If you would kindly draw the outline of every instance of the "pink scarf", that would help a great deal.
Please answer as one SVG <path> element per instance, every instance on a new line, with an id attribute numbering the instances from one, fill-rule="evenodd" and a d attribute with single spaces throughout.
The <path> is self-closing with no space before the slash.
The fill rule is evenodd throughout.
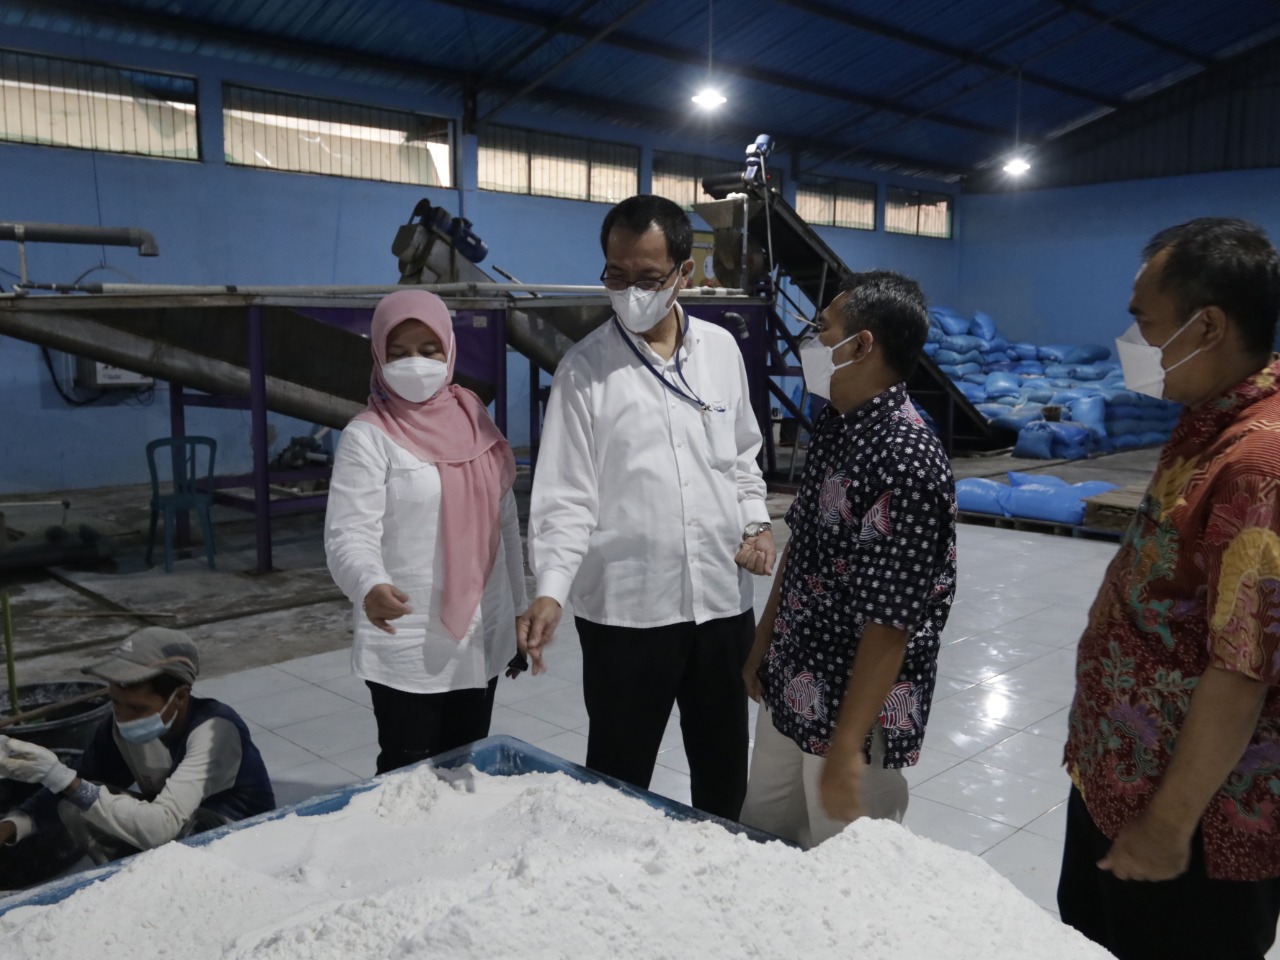
<path id="1" fill-rule="evenodd" d="M 452 382 L 456 358 L 452 321 L 447 307 L 438 296 L 420 289 L 393 292 L 381 300 L 372 315 L 371 344 L 374 362 L 368 407 L 353 419 L 373 423 L 404 449 L 438 468 L 441 482 L 441 529 L 445 561 L 441 621 L 455 639 L 462 640 L 478 607 L 495 562 L 500 538 L 500 502 L 515 480 L 514 454 L 478 396 Z M 388 338 L 396 326 L 407 319 L 420 320 L 437 336 L 448 359 L 448 383 L 423 403 L 408 402 L 389 389 L 382 376 Z"/>

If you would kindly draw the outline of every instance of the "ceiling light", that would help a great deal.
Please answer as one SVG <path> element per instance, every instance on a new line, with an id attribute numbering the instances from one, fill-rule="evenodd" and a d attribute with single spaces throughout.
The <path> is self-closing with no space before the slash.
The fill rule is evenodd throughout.
<path id="1" fill-rule="evenodd" d="M 1021 176 L 1030 170 L 1031 166 L 1029 162 L 1022 156 L 1014 156 L 1009 159 L 1003 167 L 1004 172 L 1014 176 Z"/>
<path id="2" fill-rule="evenodd" d="M 708 0 L 708 55 L 707 86 L 704 87 L 691 98 L 694 103 L 707 110 L 712 110 L 728 101 L 721 93 L 713 84 L 713 64 L 712 60 L 713 38 L 713 6 L 714 0 Z"/>

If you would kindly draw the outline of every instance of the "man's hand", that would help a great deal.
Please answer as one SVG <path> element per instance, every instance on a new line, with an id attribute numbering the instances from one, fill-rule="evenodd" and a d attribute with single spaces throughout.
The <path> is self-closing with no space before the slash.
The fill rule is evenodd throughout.
<path id="1" fill-rule="evenodd" d="M 1171 880 L 1183 874 L 1189 866 L 1194 829 L 1158 821 L 1145 811 L 1122 828 L 1108 852 L 1097 865 L 1100 869 L 1109 871 L 1119 880 L 1154 881 Z"/>
<path id="2" fill-rule="evenodd" d="M 543 660 L 544 649 L 551 642 L 562 615 L 562 608 L 559 602 L 549 596 L 537 597 L 524 613 L 516 618 L 517 643 L 520 651 L 528 656 L 532 662 L 532 672 L 536 676 L 546 670 Z"/>
<path id="3" fill-rule="evenodd" d="M 820 799 L 825 813 L 834 820 L 851 822 L 867 815 L 861 801 L 861 780 L 866 762 L 860 743 L 850 749 L 842 749 L 834 743 L 825 761 L 820 782 Z"/>
<path id="4" fill-rule="evenodd" d="M 76 780 L 76 774 L 59 760 L 56 754 L 41 746 L 12 738 L 0 736 L 0 776 L 26 783 L 39 783 L 54 793 L 61 793 Z"/>
<path id="5" fill-rule="evenodd" d="M 389 583 L 375 585 L 368 593 L 363 602 L 365 614 L 373 625 L 384 632 L 394 635 L 397 631 L 388 622 L 414 612 L 407 602 L 410 596 Z"/>
<path id="6" fill-rule="evenodd" d="M 17 828 L 15 822 L 8 820 L 0 821 L 0 846 L 5 846 L 13 844 L 16 840 L 17 834 Z"/>
<path id="7" fill-rule="evenodd" d="M 736 564 L 754 575 L 772 576 L 776 557 L 776 547 L 772 532 L 764 531 L 756 536 L 743 540 L 735 559 Z"/>

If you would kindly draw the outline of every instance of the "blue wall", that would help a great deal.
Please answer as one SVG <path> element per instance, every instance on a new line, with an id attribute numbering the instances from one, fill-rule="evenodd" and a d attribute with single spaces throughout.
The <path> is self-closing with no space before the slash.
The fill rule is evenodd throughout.
<path id="1" fill-rule="evenodd" d="M 492 251 L 485 267 L 500 266 L 526 282 L 596 283 L 601 265 L 597 233 L 607 205 L 478 191 L 475 187 L 474 138 L 460 138 L 460 186 L 447 190 L 230 167 L 223 163 L 219 87 L 225 79 L 274 89 L 459 117 L 461 104 L 427 91 L 364 85 L 326 75 L 321 63 L 307 63 L 308 75 L 281 72 L 245 63 L 85 40 L 75 36 L 21 29 L 6 31 L 3 46 L 195 76 L 199 89 L 203 162 L 174 161 L 0 143 L 0 219 L 142 227 L 156 235 L 161 256 L 141 259 L 132 249 L 38 244 L 27 248 L 32 280 L 65 282 L 106 263 L 86 280 L 192 283 L 281 284 L 394 284 L 399 274 L 389 248 L 396 230 L 423 196 L 472 220 Z M 0 336 L 0 493 L 27 492 L 146 482 L 145 441 L 169 434 L 168 394 L 161 384 L 149 405 L 118 401 L 71 408 L 55 392 L 37 347 Z M 891 267 L 917 276 L 937 303 L 954 299 L 959 276 L 956 242 L 822 227 L 823 238 L 854 268 Z M 511 111 L 501 122 L 640 145 L 643 168 L 656 148 L 739 159 L 742 152 L 712 149 L 686 139 Z M 251 467 L 247 412 L 188 410 L 188 432 L 212 435 L 219 441 L 220 470 L 239 472 Z M 509 429 L 514 446 L 528 443 L 528 363 L 509 353 Z M 277 447 L 314 427 L 282 416 L 270 417 Z M 0 282 L 9 284 L 18 270 L 17 246 L 0 242 Z M 884 176 L 848 168 L 822 172 L 884 182 Z M 891 182 L 937 190 L 939 185 L 894 178 Z M 775 163 L 785 169 L 789 158 L 778 154 Z"/>
<path id="2" fill-rule="evenodd" d="M 1160 229 L 1200 216 L 1238 216 L 1257 223 L 1280 241 L 1280 169 L 1262 170 L 1119 182 L 1099 185 L 990 195 L 964 195 L 960 198 L 959 283 L 954 307 L 966 312 L 981 308 L 993 316 L 1007 337 L 1042 343 L 1101 343 L 1107 345 L 1128 326 L 1127 303 L 1143 245 Z"/>

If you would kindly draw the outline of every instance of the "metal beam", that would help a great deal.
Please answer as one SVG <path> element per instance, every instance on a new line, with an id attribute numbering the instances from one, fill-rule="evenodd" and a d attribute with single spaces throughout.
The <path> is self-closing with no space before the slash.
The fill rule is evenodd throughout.
<path id="1" fill-rule="evenodd" d="M 476 90 L 483 90 L 505 79 L 507 72 L 515 65 L 523 62 L 536 51 L 560 34 L 560 24 L 558 23 L 553 27 L 548 27 L 536 38 L 505 59 L 496 67 L 477 85 Z M 561 22 L 577 19 L 600 0 L 584 0 L 579 5 L 565 15 Z"/>
<path id="2" fill-rule="evenodd" d="M 1123 21 L 1117 19 L 1113 16 L 1088 4 L 1074 0 L 1054 0 L 1061 6 L 1072 12 L 1080 13 L 1113 30 L 1131 37 L 1156 48 L 1194 63 L 1202 67 L 1207 67 L 1217 62 L 1214 58 L 1204 55 L 1185 47 L 1163 39 Z"/>
<path id="3" fill-rule="evenodd" d="M 906 116 L 914 115 L 915 108 L 902 102 L 807 79 L 742 63 L 718 59 L 714 66 L 718 74 L 735 76 L 769 85 Z M 440 5 L 464 9 L 475 14 L 525 23 L 545 28 L 559 22 L 562 32 L 590 38 L 597 28 L 579 21 L 562 23 L 560 18 L 499 0 L 430 0 Z M 651 37 L 613 32 L 604 42 L 608 45 L 653 57 L 702 68 L 706 60 L 705 53 L 668 44 L 655 44 Z M 931 122 L 992 136 L 1002 135 L 1004 130 L 964 118 L 935 112 L 927 118 Z"/>
<path id="4" fill-rule="evenodd" d="M 778 4 L 800 10 L 839 23 L 958 61 L 1002 74 L 1015 66 L 983 54 L 926 37 L 818 0 L 773 0 Z M 1123 101 L 1032 71 L 1022 71 L 1023 80 L 1068 96 L 1101 106 L 1118 107 Z"/>
<path id="5" fill-rule="evenodd" d="M 961 99 L 965 98 L 1021 68 L 1011 66 L 1004 74 L 996 74 L 953 95 L 928 108 L 915 117 L 909 118 L 880 131 L 826 162 L 831 163 L 849 156 L 871 143 L 919 119 L 923 119 L 931 110 L 943 108 Z M 1127 15 L 1154 1 L 1152 0 L 1138 0 L 1134 3 L 1110 16 L 1107 21 L 1099 22 L 1059 42 L 1042 49 L 1026 59 L 1025 63 L 1051 55 L 1089 35 L 1106 27 L 1109 20 L 1114 20 Z"/>
<path id="6" fill-rule="evenodd" d="M 627 10 L 608 24 L 598 30 L 582 44 L 528 82 L 517 91 L 478 118 L 480 122 L 491 118 L 512 103 L 523 98 L 535 90 L 556 73 L 588 50 L 604 40 L 619 27 L 651 4 L 653 0 L 639 0 L 632 3 Z"/>
<path id="7" fill-rule="evenodd" d="M 32 10 L 47 14 L 55 11 L 91 20 L 99 20 L 114 26 L 122 25 L 171 32 L 200 40 L 207 40 L 242 49 L 258 49 L 310 59 L 318 56 L 365 69 L 378 70 L 388 73 L 407 73 L 418 78 L 461 86 L 474 79 L 455 69 L 448 69 L 417 61 L 356 52 L 343 48 L 248 32 L 244 30 L 184 17 L 129 8 L 93 0 L 39 0 L 29 5 Z"/>

